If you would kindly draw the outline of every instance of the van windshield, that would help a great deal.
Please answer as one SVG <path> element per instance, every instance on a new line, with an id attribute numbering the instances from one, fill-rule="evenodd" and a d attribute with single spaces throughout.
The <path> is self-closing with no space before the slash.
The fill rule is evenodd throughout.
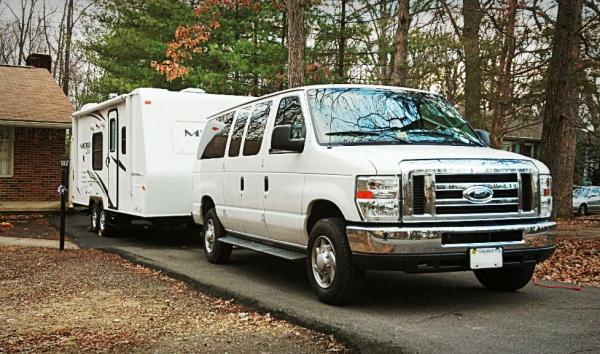
<path id="1" fill-rule="evenodd" d="M 307 94 L 309 107 L 312 115 L 318 143 L 328 145 L 347 145 L 436 144 L 484 146 L 477 134 L 454 107 L 438 95 L 387 88 L 333 88 L 308 89 Z"/>

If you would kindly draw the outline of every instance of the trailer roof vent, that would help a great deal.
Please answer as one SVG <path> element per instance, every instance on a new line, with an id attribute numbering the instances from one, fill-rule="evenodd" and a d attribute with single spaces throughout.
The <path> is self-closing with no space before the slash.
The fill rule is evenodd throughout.
<path id="1" fill-rule="evenodd" d="M 108 99 L 112 99 L 117 97 L 120 95 L 117 93 L 109 93 L 108 95 Z"/>
<path id="2" fill-rule="evenodd" d="M 185 92 L 192 93 L 205 94 L 206 92 L 205 90 L 198 88 L 186 88 L 184 89 L 183 89 L 179 92 Z"/>

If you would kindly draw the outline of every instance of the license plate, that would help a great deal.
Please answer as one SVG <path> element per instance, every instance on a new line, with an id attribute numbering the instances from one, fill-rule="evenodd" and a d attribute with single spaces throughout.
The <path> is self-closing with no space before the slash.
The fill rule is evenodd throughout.
<path id="1" fill-rule="evenodd" d="M 470 265 L 471 269 L 501 268 L 503 264 L 502 247 L 493 247 L 491 248 L 475 248 L 469 250 L 470 258 Z"/>

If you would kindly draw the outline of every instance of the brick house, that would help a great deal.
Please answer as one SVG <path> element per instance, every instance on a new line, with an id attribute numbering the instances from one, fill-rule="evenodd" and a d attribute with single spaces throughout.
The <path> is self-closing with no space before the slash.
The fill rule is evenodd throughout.
<path id="1" fill-rule="evenodd" d="M 60 199 L 57 189 L 61 181 L 60 159 L 66 152 L 65 140 L 67 131 L 71 126 L 71 114 L 74 108 L 50 74 L 50 57 L 43 55 L 32 55 L 27 59 L 28 64 L 37 66 L 16 66 L 0 65 L 0 211 L 31 211 L 52 210 L 59 207 Z"/>

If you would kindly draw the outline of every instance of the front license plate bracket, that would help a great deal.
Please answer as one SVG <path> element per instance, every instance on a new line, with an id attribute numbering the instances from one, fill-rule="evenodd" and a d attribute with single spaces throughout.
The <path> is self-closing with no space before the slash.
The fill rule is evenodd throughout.
<path id="1" fill-rule="evenodd" d="M 475 248 L 469 249 L 470 268 L 474 270 L 478 269 L 501 268 L 503 265 L 503 251 L 502 247 L 489 247 L 485 248 Z"/>

